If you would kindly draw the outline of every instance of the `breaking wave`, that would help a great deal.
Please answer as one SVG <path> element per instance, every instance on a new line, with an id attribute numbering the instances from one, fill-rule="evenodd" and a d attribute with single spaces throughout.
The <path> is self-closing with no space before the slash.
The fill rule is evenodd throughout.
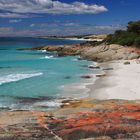
<path id="1" fill-rule="evenodd" d="M 29 78 L 39 76 L 44 74 L 40 72 L 41 73 L 24 74 L 11 74 L 3 76 L 0 77 L 0 85 L 7 83 L 21 81 L 19 80 L 28 79 Z"/>

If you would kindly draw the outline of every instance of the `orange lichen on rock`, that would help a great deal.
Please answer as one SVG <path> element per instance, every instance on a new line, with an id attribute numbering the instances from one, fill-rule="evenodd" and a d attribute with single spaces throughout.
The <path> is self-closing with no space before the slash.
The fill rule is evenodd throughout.
<path id="1" fill-rule="evenodd" d="M 131 119 L 140 120 L 140 112 L 126 112 L 123 116 L 123 118 Z"/>
<path id="2" fill-rule="evenodd" d="M 140 132 L 140 104 L 127 101 L 120 101 L 120 105 L 117 101 L 112 102 L 106 101 L 104 102 L 99 102 L 93 103 L 93 111 L 82 111 L 77 113 L 71 114 L 71 117 L 66 116 L 61 118 L 51 119 L 47 120 L 48 127 L 54 132 L 65 140 L 77 140 L 85 138 L 103 136 L 108 136 L 113 139 L 130 138 L 140 138 L 137 134 L 137 136 L 134 134 Z"/>
<path id="3" fill-rule="evenodd" d="M 128 46 L 128 51 L 131 53 L 135 53 L 140 54 L 140 49 L 139 48 L 129 47 Z"/>
<path id="4" fill-rule="evenodd" d="M 92 117 L 88 117 L 90 118 L 75 118 L 69 119 L 64 122 L 65 124 L 65 126 L 78 127 L 87 125 L 91 124 L 89 125 L 94 124 L 102 123 L 103 119 L 102 121 L 102 118 Z"/>
<path id="5" fill-rule="evenodd" d="M 42 128 L 46 128 L 46 116 L 48 116 L 48 113 L 44 112 L 39 112 L 35 111 L 34 110 L 33 115 L 36 117 L 37 121 Z"/>
<path id="6" fill-rule="evenodd" d="M 130 105 L 125 105 L 124 107 L 132 111 L 133 109 L 133 111 L 137 111 L 140 110 L 140 104 L 132 104 Z"/>

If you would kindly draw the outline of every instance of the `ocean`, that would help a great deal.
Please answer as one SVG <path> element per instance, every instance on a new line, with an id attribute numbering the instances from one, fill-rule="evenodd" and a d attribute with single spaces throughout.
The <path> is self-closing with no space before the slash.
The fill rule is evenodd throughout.
<path id="1" fill-rule="evenodd" d="M 42 51 L 28 51 L 30 50 L 20 51 L 16 49 L 21 48 L 28 48 L 45 45 L 53 45 L 76 44 L 82 41 L 66 40 L 43 39 L 35 38 L 20 38 L 15 37 L 11 38 L 0 38 L 0 110 L 47 110 L 59 106 L 62 98 L 75 98 L 87 96 L 88 89 L 86 86 L 93 82 L 96 79 L 89 80 L 81 79 L 80 76 L 85 74 L 98 73 L 100 70 L 91 70 L 84 66 L 88 65 L 93 64 L 93 62 L 84 60 L 80 61 L 77 60 L 78 56 L 57 57 L 55 53 L 46 52 Z"/>

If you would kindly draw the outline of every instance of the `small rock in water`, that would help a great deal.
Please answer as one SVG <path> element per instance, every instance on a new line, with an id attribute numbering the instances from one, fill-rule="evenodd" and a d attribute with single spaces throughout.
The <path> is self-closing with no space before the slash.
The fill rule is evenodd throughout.
<path id="1" fill-rule="evenodd" d="M 6 67 L 0 67 L 0 69 L 10 68 L 12 67 L 8 66 Z"/>
<path id="2" fill-rule="evenodd" d="M 84 60 L 84 59 L 80 57 L 81 58 L 76 58 L 79 60 Z"/>
<path id="3" fill-rule="evenodd" d="M 106 76 L 106 74 L 97 74 L 96 77 L 102 77 Z"/>
<path id="4" fill-rule="evenodd" d="M 90 75 L 84 75 L 80 77 L 83 78 L 88 79 L 93 77 Z"/>
<path id="5" fill-rule="evenodd" d="M 0 107 L 0 111 L 8 111 L 12 109 L 8 107 Z"/>
<path id="6" fill-rule="evenodd" d="M 124 65 L 129 65 L 130 63 L 131 62 L 128 61 L 124 62 Z"/>
<path id="7" fill-rule="evenodd" d="M 68 103 L 72 101 L 73 100 L 68 99 L 67 100 L 63 100 L 62 103 Z"/>
<path id="8" fill-rule="evenodd" d="M 113 68 L 103 68 L 103 70 L 113 70 Z"/>
<path id="9" fill-rule="evenodd" d="M 95 69 L 100 69 L 100 66 L 97 66 L 91 65 L 89 66 L 88 67 L 88 68 Z"/>
<path id="10" fill-rule="evenodd" d="M 62 108 L 63 108 L 70 105 L 70 103 L 63 103 L 63 104 L 59 106 Z"/>
<path id="11" fill-rule="evenodd" d="M 81 65 L 81 67 L 88 67 L 88 65 Z"/>
<path id="12" fill-rule="evenodd" d="M 67 76 L 63 78 L 67 79 L 70 79 L 72 77 L 69 76 Z"/>

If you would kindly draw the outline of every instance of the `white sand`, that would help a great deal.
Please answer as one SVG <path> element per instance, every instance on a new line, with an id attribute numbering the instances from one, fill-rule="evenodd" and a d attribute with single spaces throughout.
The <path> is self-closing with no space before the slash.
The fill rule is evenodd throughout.
<path id="1" fill-rule="evenodd" d="M 130 65 L 126 65 L 122 64 L 126 61 L 119 61 L 112 63 L 108 66 L 114 68 L 110 74 L 104 78 L 100 79 L 103 80 L 101 84 L 106 85 L 101 88 L 99 88 L 93 92 L 95 95 L 96 96 L 92 95 L 97 99 L 120 99 L 133 100 L 140 99 L 140 64 L 137 64 L 135 60 L 130 60 L 131 64 Z"/>
<path id="2" fill-rule="evenodd" d="M 73 40 L 86 41 L 103 41 L 103 39 L 98 39 L 94 38 L 96 39 L 91 39 L 79 38 L 61 38 L 64 39 L 69 40 Z"/>

